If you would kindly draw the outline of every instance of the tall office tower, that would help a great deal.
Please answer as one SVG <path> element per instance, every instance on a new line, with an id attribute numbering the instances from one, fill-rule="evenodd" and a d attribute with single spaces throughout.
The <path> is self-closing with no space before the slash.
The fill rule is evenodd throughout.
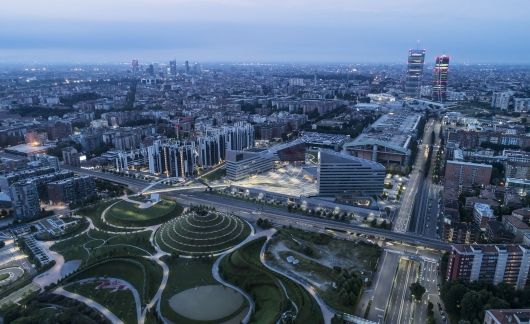
<path id="1" fill-rule="evenodd" d="M 139 63 L 137 59 L 133 59 L 131 65 L 132 67 L 132 71 L 133 75 L 137 75 L 139 71 Z"/>
<path id="2" fill-rule="evenodd" d="M 436 61 L 434 69 L 433 87 L 432 91 L 433 95 L 433 100 L 439 102 L 445 102 L 447 98 L 448 69 L 449 67 L 449 56 L 446 55 L 436 56 Z"/>
<path id="3" fill-rule="evenodd" d="M 176 76 L 177 72 L 177 64 L 176 60 L 171 60 L 169 63 L 169 69 L 170 75 L 175 76 Z"/>
<path id="4" fill-rule="evenodd" d="M 188 177 L 192 176 L 195 169 L 195 146 L 194 142 L 181 142 L 161 143 L 158 141 L 148 148 L 148 155 L 149 169 L 150 173 L 162 175 L 168 177 Z"/>
<path id="5" fill-rule="evenodd" d="M 188 74 L 190 73 L 190 66 L 188 61 L 186 59 L 185 64 L 185 73 Z"/>
<path id="6" fill-rule="evenodd" d="M 155 69 L 153 64 L 149 64 L 149 65 L 146 71 L 149 75 L 154 76 L 155 74 Z"/>
<path id="7" fill-rule="evenodd" d="M 416 98 L 420 97 L 421 84 L 423 73 L 423 69 L 425 57 L 425 49 L 410 49 L 409 52 L 408 59 L 407 72 L 405 86 L 405 90 L 406 96 L 412 98 Z"/>

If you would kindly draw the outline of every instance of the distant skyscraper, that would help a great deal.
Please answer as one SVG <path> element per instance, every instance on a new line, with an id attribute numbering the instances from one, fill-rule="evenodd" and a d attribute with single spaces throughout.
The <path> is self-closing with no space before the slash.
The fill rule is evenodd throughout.
<path id="1" fill-rule="evenodd" d="M 447 97 L 448 68 L 449 66 L 449 56 L 446 55 L 436 56 L 436 61 L 434 69 L 433 88 L 433 100 L 439 102 L 445 102 Z"/>
<path id="2" fill-rule="evenodd" d="M 190 66 L 188 61 L 185 61 L 185 73 L 188 74 L 190 73 Z"/>
<path id="3" fill-rule="evenodd" d="M 169 69 L 170 75 L 175 76 L 177 73 L 177 64 L 176 60 L 173 60 L 169 62 Z"/>
<path id="4" fill-rule="evenodd" d="M 132 68 L 132 72 L 134 75 L 138 74 L 139 70 L 139 63 L 137 59 L 133 59 L 131 64 Z"/>
<path id="5" fill-rule="evenodd" d="M 425 50 L 421 49 L 412 49 L 409 50 L 407 71 L 405 87 L 405 92 L 407 97 L 417 98 L 420 97 L 421 83 L 422 79 L 424 62 L 425 56 Z"/>

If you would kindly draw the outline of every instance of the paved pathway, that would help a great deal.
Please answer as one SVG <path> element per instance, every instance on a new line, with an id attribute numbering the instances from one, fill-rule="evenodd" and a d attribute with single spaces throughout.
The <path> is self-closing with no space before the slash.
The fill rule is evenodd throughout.
<path id="1" fill-rule="evenodd" d="M 317 292 L 315 288 L 304 281 L 302 281 L 288 273 L 282 270 L 273 267 L 266 263 L 265 258 L 265 251 L 270 240 L 276 231 L 266 233 L 267 241 L 263 245 L 261 249 L 260 256 L 260 260 L 263 265 L 270 270 L 283 276 L 291 280 L 300 285 L 315 299 L 321 310 L 324 321 L 326 324 L 331 323 L 331 320 L 335 314 L 320 297 Z"/>
<path id="2" fill-rule="evenodd" d="M 85 297 L 74 293 L 69 292 L 65 290 L 61 287 L 54 289 L 53 293 L 65 296 L 66 297 L 71 298 L 84 303 L 89 306 L 97 310 L 101 313 L 110 321 L 115 324 L 123 324 L 124 322 L 120 320 L 117 316 L 105 307 L 91 299 Z"/>

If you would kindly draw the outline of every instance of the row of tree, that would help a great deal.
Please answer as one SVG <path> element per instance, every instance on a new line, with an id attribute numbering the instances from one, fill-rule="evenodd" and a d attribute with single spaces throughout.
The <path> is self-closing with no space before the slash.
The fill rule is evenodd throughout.
<path id="1" fill-rule="evenodd" d="M 498 285 L 494 285 L 478 282 L 469 283 L 457 280 L 445 283 L 442 287 L 441 292 L 441 297 L 444 303 L 446 311 L 452 319 L 456 321 L 463 320 L 472 323 L 482 323 L 486 309 L 522 308 L 527 308 L 530 303 L 530 287 L 520 290 L 515 290 L 513 286 L 503 283 Z"/>

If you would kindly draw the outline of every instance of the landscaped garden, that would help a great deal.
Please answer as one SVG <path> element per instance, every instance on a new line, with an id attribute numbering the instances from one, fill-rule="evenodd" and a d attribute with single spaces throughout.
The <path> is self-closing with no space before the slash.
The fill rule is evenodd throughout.
<path id="1" fill-rule="evenodd" d="M 235 216 L 219 212 L 203 207 L 194 207 L 188 212 L 162 225 L 156 234 L 155 238 L 157 243 L 165 252 L 185 256 L 204 256 L 217 255 L 226 251 L 240 243 L 251 233 L 251 229 L 248 224 Z"/>
<path id="2" fill-rule="evenodd" d="M 112 206 L 106 215 L 106 220 L 111 224 L 121 226 L 132 226 L 136 227 L 141 226 L 149 226 L 159 224 L 178 216 L 182 213 L 183 208 L 174 201 L 162 199 L 161 201 L 144 206 L 147 200 L 139 200 L 138 204 L 128 201 L 121 201 Z"/>
<path id="3" fill-rule="evenodd" d="M 266 268 L 260 261 L 260 250 L 266 238 L 253 241 L 231 253 L 222 260 L 220 272 L 226 280 L 243 289 L 255 300 L 255 310 L 250 322 L 259 323 L 273 323 L 282 318 L 286 319 L 291 318 L 296 323 L 319 323 L 323 322 L 321 311 L 316 302 L 304 288 L 296 283 Z"/>

